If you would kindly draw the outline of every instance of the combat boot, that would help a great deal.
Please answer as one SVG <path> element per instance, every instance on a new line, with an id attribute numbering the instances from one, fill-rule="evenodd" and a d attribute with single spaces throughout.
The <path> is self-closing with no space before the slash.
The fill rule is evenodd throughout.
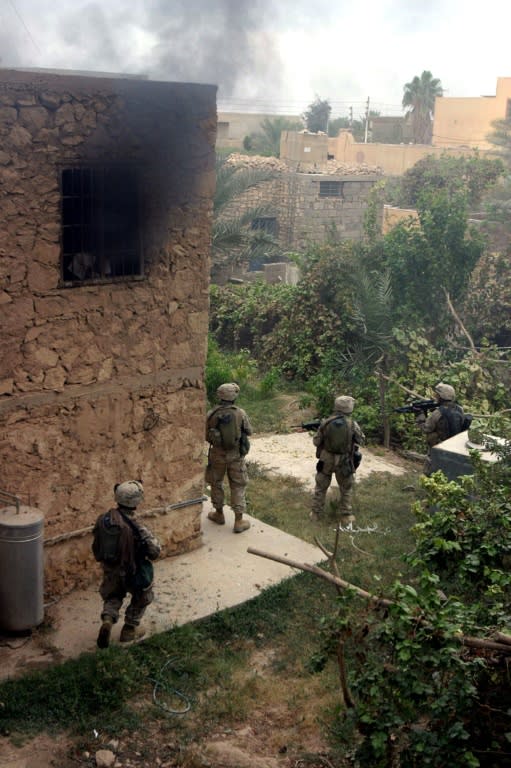
<path id="1" fill-rule="evenodd" d="M 122 628 L 119 639 L 121 643 L 126 643 L 141 639 L 145 635 L 145 631 L 141 627 L 125 623 Z"/>
<path id="2" fill-rule="evenodd" d="M 241 513 L 235 513 L 235 521 L 233 531 L 235 533 L 240 533 L 250 528 L 250 523 L 247 519 L 244 520 Z"/>
<path id="3" fill-rule="evenodd" d="M 356 519 L 354 515 L 350 513 L 342 513 L 340 517 L 339 523 L 341 527 L 346 527 L 350 526 L 354 523 Z"/>
<path id="4" fill-rule="evenodd" d="M 110 642 L 110 637 L 113 624 L 113 619 L 109 616 L 105 616 L 102 621 L 102 623 L 97 639 L 97 646 L 102 649 L 108 647 Z"/>
<path id="5" fill-rule="evenodd" d="M 222 509 L 216 509 L 208 513 L 208 519 L 220 525 L 225 525 L 225 518 Z"/>

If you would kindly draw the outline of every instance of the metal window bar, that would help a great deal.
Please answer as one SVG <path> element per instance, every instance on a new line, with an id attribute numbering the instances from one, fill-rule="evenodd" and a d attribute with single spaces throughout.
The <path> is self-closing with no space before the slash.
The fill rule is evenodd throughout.
<path id="1" fill-rule="evenodd" d="M 63 169 L 62 174 L 62 247 L 63 265 L 62 274 L 64 281 L 78 282 L 140 276 L 143 272 L 141 240 L 139 228 L 139 210 L 135 169 L 123 167 L 100 167 Z"/>
<path id="2" fill-rule="evenodd" d="M 342 197 L 342 182 L 338 181 L 320 181 L 320 185 L 319 194 L 320 197 Z"/>

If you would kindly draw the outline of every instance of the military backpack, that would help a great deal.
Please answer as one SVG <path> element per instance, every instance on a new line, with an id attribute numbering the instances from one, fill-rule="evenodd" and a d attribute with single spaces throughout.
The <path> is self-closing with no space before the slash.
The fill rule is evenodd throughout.
<path id="1" fill-rule="evenodd" d="M 351 424 L 351 420 L 343 416 L 337 415 L 330 419 L 323 429 L 324 439 L 324 448 L 331 453 L 340 455 L 343 454 L 349 454 L 351 451 L 353 434 Z"/>
<path id="2" fill-rule="evenodd" d="M 225 407 L 221 406 L 214 413 L 210 419 L 211 426 L 208 432 L 208 436 L 213 445 L 220 447 L 227 451 L 232 450 L 238 447 L 241 434 L 241 420 L 238 409 L 234 406 Z"/>

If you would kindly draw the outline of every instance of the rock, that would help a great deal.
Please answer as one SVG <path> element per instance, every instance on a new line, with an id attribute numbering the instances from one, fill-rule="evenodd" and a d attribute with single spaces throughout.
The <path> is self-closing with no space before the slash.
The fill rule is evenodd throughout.
<path id="1" fill-rule="evenodd" d="M 95 754 L 95 761 L 97 768 L 111 768 L 114 764 L 116 759 L 115 755 L 112 751 L 108 750 L 98 750 Z"/>

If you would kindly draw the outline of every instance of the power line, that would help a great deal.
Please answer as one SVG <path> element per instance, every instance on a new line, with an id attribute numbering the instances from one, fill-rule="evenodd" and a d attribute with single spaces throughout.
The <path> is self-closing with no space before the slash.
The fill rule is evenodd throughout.
<path id="1" fill-rule="evenodd" d="M 8 0 L 10 5 L 24 28 L 30 40 L 36 49 L 39 54 L 42 55 L 42 52 L 30 31 L 28 27 L 20 13 L 17 8 L 13 0 Z"/>

